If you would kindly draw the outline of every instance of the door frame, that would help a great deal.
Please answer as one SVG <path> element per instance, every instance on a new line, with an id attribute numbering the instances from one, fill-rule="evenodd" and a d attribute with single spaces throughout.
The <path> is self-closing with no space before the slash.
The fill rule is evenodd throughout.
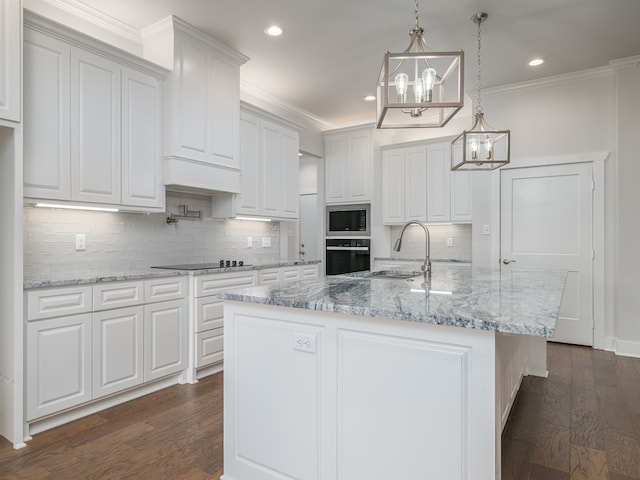
<path id="1" fill-rule="evenodd" d="M 544 166 L 551 166 L 576 163 L 592 163 L 594 185 L 592 210 L 593 214 L 592 235 L 592 244 L 595 256 L 593 262 L 593 318 L 594 322 L 593 339 L 593 347 L 598 349 L 615 350 L 612 337 L 606 337 L 606 317 L 605 292 L 606 288 L 605 253 L 605 161 L 611 156 L 609 151 L 556 156 L 540 157 L 518 160 L 500 169 L 493 171 L 491 182 L 498 188 L 492 188 L 493 219 L 497 219 L 498 231 L 492 240 L 492 261 L 500 262 L 502 229 L 501 214 L 501 171 L 524 168 Z"/>

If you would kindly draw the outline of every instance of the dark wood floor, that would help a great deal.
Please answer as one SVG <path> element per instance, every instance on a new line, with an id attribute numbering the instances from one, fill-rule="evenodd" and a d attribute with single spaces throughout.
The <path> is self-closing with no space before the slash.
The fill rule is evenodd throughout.
<path id="1" fill-rule="evenodd" d="M 549 378 L 526 377 L 503 435 L 503 480 L 640 480 L 640 359 L 617 357 L 611 353 L 567 345 L 549 344 Z M 16 450 L 5 440 L 0 438 L 0 479 L 86 480 L 91 479 L 190 479 L 218 479 L 222 472 L 222 374 L 217 374 L 192 385 L 176 386 L 37 435 L 24 449 Z"/>

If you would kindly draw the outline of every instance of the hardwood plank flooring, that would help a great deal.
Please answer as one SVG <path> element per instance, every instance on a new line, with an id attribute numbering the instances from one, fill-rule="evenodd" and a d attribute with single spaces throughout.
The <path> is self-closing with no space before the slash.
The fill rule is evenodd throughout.
<path id="1" fill-rule="evenodd" d="M 612 353 L 579 346 L 548 343 L 548 360 L 549 378 L 542 381 L 545 385 L 540 401 L 540 379 L 525 378 L 504 431 L 502 439 L 502 480 L 555 480 L 640 480 L 640 358 L 617 357 Z M 530 386 L 533 379 L 535 386 Z"/>
<path id="2" fill-rule="evenodd" d="M 549 378 L 526 377 L 503 433 L 502 480 L 640 480 L 640 359 L 617 357 L 613 354 L 588 348 L 550 343 L 548 351 Z M 36 435 L 26 448 L 14 451 L 10 443 L 0 437 L 0 479 L 64 480 L 113 479 L 162 480 L 166 479 L 191 480 L 218 479 L 223 471 L 222 373 L 205 378 L 195 385 L 178 385 Z"/>

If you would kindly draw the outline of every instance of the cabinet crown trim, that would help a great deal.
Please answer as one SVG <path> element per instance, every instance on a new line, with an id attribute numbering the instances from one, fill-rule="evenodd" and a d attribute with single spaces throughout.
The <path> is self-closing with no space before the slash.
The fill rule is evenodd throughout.
<path id="1" fill-rule="evenodd" d="M 125 51 L 47 18 L 26 9 L 24 11 L 24 26 L 29 29 L 37 31 L 56 38 L 75 47 L 88 51 L 109 59 L 127 67 L 137 70 L 161 80 L 164 80 L 171 71 L 150 61 Z"/>

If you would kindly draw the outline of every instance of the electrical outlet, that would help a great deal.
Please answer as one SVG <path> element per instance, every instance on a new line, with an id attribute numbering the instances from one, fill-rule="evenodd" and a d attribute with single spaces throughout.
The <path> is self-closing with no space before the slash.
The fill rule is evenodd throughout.
<path id="1" fill-rule="evenodd" d="M 316 353 L 316 334 L 310 334 L 294 333 L 292 338 L 293 340 L 293 350 L 300 351 L 308 353 Z"/>
<path id="2" fill-rule="evenodd" d="M 271 237 L 262 237 L 262 247 L 265 248 L 271 247 Z"/>
<path id="3" fill-rule="evenodd" d="M 84 234 L 76 234 L 75 239 L 76 246 L 75 247 L 76 251 L 82 251 L 86 250 L 86 235 Z"/>
<path id="4" fill-rule="evenodd" d="M 447 247 L 453 247 L 454 243 L 454 239 L 452 237 L 448 237 L 446 243 Z"/>
<path id="5" fill-rule="evenodd" d="M 484 224 L 483 227 L 483 235 L 491 235 L 491 228 L 490 224 Z"/>
<path id="6" fill-rule="evenodd" d="M 252 248 L 253 246 L 253 239 L 250 235 L 248 238 L 247 236 L 247 246 L 248 248 Z"/>

